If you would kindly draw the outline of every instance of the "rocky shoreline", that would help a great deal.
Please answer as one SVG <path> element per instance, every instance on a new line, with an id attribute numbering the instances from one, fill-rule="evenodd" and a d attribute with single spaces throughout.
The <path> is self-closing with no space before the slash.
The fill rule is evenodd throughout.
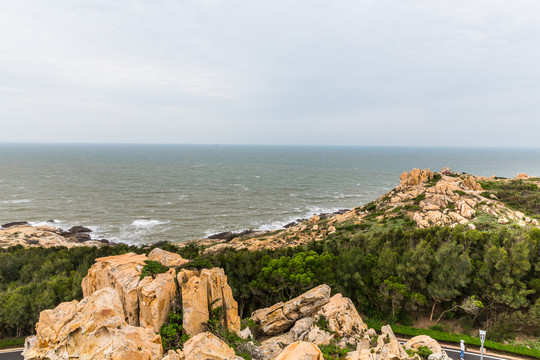
<path id="1" fill-rule="evenodd" d="M 94 246 L 115 245 L 104 239 L 96 240 L 91 238 L 91 229 L 81 226 L 75 226 L 66 231 L 49 225 L 33 226 L 24 221 L 22 222 L 13 222 L 5 224 L 0 228 L 0 248 L 5 248 L 20 245 L 24 247 L 43 247 L 64 246 L 68 248 L 82 246 Z"/>
<path id="2" fill-rule="evenodd" d="M 245 230 L 241 232 L 228 231 L 177 244 L 181 247 L 191 245 L 204 247 L 206 253 L 215 253 L 230 248 L 238 250 L 245 249 L 252 251 L 302 245 L 312 241 L 319 241 L 332 234 L 343 224 L 361 225 L 367 223 L 374 218 L 379 221 L 391 220 L 401 217 L 409 219 L 420 228 L 436 226 L 450 226 L 465 225 L 474 231 L 483 215 L 502 225 L 531 226 L 539 227 L 540 223 L 537 219 L 531 218 L 521 212 L 509 208 L 493 195 L 487 195 L 479 182 L 509 181 L 493 176 L 487 178 L 464 173 L 460 174 L 444 167 L 440 172 L 434 172 L 428 169 L 416 169 L 402 173 L 397 187 L 370 203 L 350 209 L 344 209 L 331 213 L 323 213 L 315 215 L 309 219 L 300 219 L 284 225 L 282 229 L 271 231 Z M 73 227 L 67 231 L 50 226 L 32 226 L 26 222 L 15 222 L 2 225 L 0 229 L 0 248 L 18 245 L 26 247 L 77 246 L 93 246 L 116 245 L 105 239 L 96 240 L 91 238 L 91 229 L 80 226 Z M 540 185 L 540 179 L 521 173 L 516 176 L 514 180 L 527 180 Z"/>

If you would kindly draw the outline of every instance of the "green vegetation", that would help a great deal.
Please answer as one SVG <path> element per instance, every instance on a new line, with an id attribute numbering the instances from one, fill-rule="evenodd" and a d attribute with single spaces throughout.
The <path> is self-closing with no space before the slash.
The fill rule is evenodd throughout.
<path id="1" fill-rule="evenodd" d="M 1 339 L 0 342 L 0 349 L 5 349 L 12 348 L 23 347 L 25 342 L 25 338 L 23 337 L 21 338 L 13 338 Z"/>
<path id="2" fill-rule="evenodd" d="M 530 181 L 522 180 L 509 180 L 507 181 L 486 181 L 480 183 L 485 190 L 489 190 L 489 192 L 484 192 L 482 195 L 489 198 L 489 194 L 493 194 L 507 206 L 520 211 L 531 216 L 540 217 L 540 188 L 537 184 Z"/>
<path id="3" fill-rule="evenodd" d="M 315 286 L 325 283 L 331 286 L 333 293 L 341 293 L 352 300 L 360 313 L 374 319 L 394 324 L 394 332 L 407 335 L 427 334 L 440 340 L 453 341 L 462 337 L 475 346 L 475 338 L 441 332 L 447 319 L 462 325 L 466 332 L 478 328 L 487 328 L 489 347 L 498 350 L 511 348 L 525 355 L 537 354 L 536 350 L 515 346 L 508 347 L 491 341 L 511 340 L 516 330 L 534 337 L 540 335 L 540 230 L 497 226 L 473 231 L 464 226 L 418 229 L 404 219 L 398 218 L 382 222 L 375 220 L 366 221 L 367 227 L 356 224 L 343 224 L 323 241 L 314 242 L 295 248 L 285 248 L 252 252 L 228 250 L 214 255 L 202 255 L 201 249 L 194 246 L 179 248 L 170 244 L 158 244 L 163 248 L 194 260 L 186 268 L 200 268 L 216 266 L 224 268 L 238 304 L 240 316 L 244 317 L 254 310 L 288 300 Z M 0 337 L 20 337 L 32 333 L 40 311 L 82 297 L 80 282 L 96 258 L 128 252 L 144 253 L 152 250 L 123 246 L 92 248 L 31 248 L 15 247 L 0 251 Z M 162 330 L 166 348 L 183 344 L 180 315 L 175 312 Z M 229 343 L 243 357 L 251 356 L 249 347 L 244 341 L 224 332 L 219 321 L 208 325 L 213 332 Z M 432 315 L 435 320 L 441 318 L 439 325 L 430 330 L 409 328 L 415 319 Z M 156 267 L 149 266 L 149 275 L 160 273 Z M 325 319 L 319 319 L 323 328 Z"/>
<path id="4" fill-rule="evenodd" d="M 68 249 L 62 247 L 50 248 L 34 248 L 24 249 L 22 245 L 0 250 L 0 338 L 26 336 L 34 332 L 35 325 L 42 310 L 53 308 L 62 302 L 71 301 L 75 299 L 80 300 L 82 296 L 81 281 L 96 258 L 131 252 L 142 253 L 143 249 L 121 245 L 113 247 L 92 248 L 80 247 Z"/>
<path id="5" fill-rule="evenodd" d="M 183 319 L 183 315 L 181 311 L 174 309 L 169 314 L 166 323 L 162 325 L 159 332 L 161 336 L 162 344 L 164 351 L 182 349 L 185 342 L 189 339 L 189 335 L 184 332 L 182 327 Z"/>
<path id="6" fill-rule="evenodd" d="M 318 346 L 322 353 L 325 360 L 340 360 L 345 359 L 347 355 L 351 350 L 352 349 L 346 348 L 341 348 L 336 345 L 334 339 L 334 341 L 327 345 L 320 345 Z"/>
<path id="7" fill-rule="evenodd" d="M 159 274 L 167 272 L 169 269 L 169 267 L 165 266 L 158 262 L 149 260 L 145 260 L 146 265 L 143 267 L 140 278 L 141 280 L 146 277 L 151 275 L 153 279 L 154 278 Z"/>
<path id="8" fill-rule="evenodd" d="M 362 231 L 334 233 L 325 241 L 313 242 L 301 247 L 259 252 L 235 251 L 230 250 L 210 257 L 212 263 L 225 269 L 241 314 L 248 314 L 256 309 L 269 306 L 279 301 L 285 301 L 314 286 L 325 283 L 331 286 L 334 293 L 339 292 L 352 299 L 359 311 L 367 316 L 387 322 L 411 325 L 414 319 L 432 315 L 436 319 L 442 315 L 441 322 L 451 318 L 471 328 L 487 327 L 491 340 L 511 339 L 517 328 L 526 334 L 540 335 L 540 264 L 540 230 L 519 229 L 499 227 L 486 231 L 472 231 L 463 226 L 452 228 L 404 229 L 392 228 L 379 232 Z M 463 305 L 473 298 L 483 307 L 468 307 Z"/>
<path id="9" fill-rule="evenodd" d="M 209 320 L 207 324 L 208 330 L 222 340 L 235 351 L 235 354 L 247 360 L 251 360 L 254 354 L 255 349 L 250 339 L 243 339 L 236 334 L 235 332 L 231 331 L 222 325 L 223 315 L 223 310 L 221 306 L 213 307 L 213 304 L 210 304 L 210 313 Z"/>

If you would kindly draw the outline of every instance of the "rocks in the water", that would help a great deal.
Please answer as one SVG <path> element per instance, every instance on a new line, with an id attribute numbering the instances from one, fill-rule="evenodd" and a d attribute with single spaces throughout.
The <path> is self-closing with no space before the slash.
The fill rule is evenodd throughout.
<path id="1" fill-rule="evenodd" d="M 269 308 L 261 309 L 254 312 L 251 317 L 255 321 L 261 325 L 261 330 L 264 334 L 271 335 L 278 334 L 290 328 L 297 320 L 310 315 L 319 310 L 320 307 L 328 303 L 330 299 L 330 287 L 327 285 L 321 285 L 285 303 L 280 302 Z"/>
<path id="2" fill-rule="evenodd" d="M 17 226 L 30 226 L 30 224 L 29 223 L 25 221 L 20 221 L 22 222 L 11 222 L 1 225 L 2 228 L 6 229 L 10 227 Z"/>
<path id="3" fill-rule="evenodd" d="M 73 234 L 78 233 L 88 233 L 93 231 L 89 228 L 82 226 L 73 226 L 67 231 Z"/>
<path id="4" fill-rule="evenodd" d="M 211 235 L 206 238 L 210 239 L 219 240 L 229 241 L 237 237 L 246 235 L 250 234 L 254 232 L 253 230 L 244 230 L 244 231 L 237 233 L 229 231 L 225 232 L 223 232 Z"/>
<path id="5" fill-rule="evenodd" d="M 319 348 L 315 345 L 311 343 L 302 341 L 298 341 L 291 344 L 286 347 L 274 360 L 324 360 L 323 355 Z"/>
<path id="6" fill-rule="evenodd" d="M 190 261 L 183 258 L 178 254 L 173 253 L 163 250 L 159 248 L 154 248 L 148 255 L 148 259 L 150 260 L 159 262 L 164 265 L 168 267 L 178 267 L 184 265 Z"/>
<path id="7" fill-rule="evenodd" d="M 162 350 L 160 338 L 152 329 L 131 326 L 126 323 L 122 303 L 116 291 L 108 287 L 95 292 L 82 300 L 63 303 L 54 309 L 43 311 L 40 315 L 39 321 L 36 327 L 36 335 L 27 339 L 23 354 L 27 360 L 48 359 L 119 359 L 162 360 Z"/>

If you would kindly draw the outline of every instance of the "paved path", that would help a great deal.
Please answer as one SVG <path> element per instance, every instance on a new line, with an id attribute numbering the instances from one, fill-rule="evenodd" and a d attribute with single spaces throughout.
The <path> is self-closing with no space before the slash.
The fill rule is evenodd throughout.
<path id="1" fill-rule="evenodd" d="M 16 350 L 7 352 L 0 352 L 0 360 L 19 360 L 23 359 L 21 354 L 22 350 L 17 348 Z M 443 347 L 443 349 L 447 352 L 448 356 L 454 360 L 460 360 L 460 352 L 459 350 Z M 470 352 L 466 352 L 465 355 L 464 360 L 480 360 L 480 354 Z M 484 355 L 484 360 L 507 360 L 507 357 L 500 357 L 489 355 Z"/>
<path id="2" fill-rule="evenodd" d="M 23 349 L 16 349 L 12 350 L 0 350 L 0 359 L 3 360 L 22 360 L 23 358 L 22 354 L 21 356 L 22 350 Z"/>

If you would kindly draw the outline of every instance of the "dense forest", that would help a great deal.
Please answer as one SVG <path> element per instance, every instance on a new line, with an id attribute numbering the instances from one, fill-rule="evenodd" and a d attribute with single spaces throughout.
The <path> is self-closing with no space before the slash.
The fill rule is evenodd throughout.
<path id="1" fill-rule="evenodd" d="M 491 338 L 500 340 L 511 337 L 517 332 L 540 336 L 540 229 L 499 227 L 484 231 L 470 230 L 465 227 L 436 227 L 427 229 L 407 228 L 396 228 L 381 232 L 364 231 L 358 226 L 347 225 L 340 228 L 325 241 L 313 242 L 302 247 L 252 252 L 231 250 L 210 256 L 202 255 L 202 249 L 192 246 L 179 248 L 171 244 L 156 245 L 195 260 L 190 266 L 200 267 L 214 265 L 225 269 L 242 317 L 248 317 L 253 310 L 295 297 L 313 286 L 324 283 L 330 285 L 335 293 L 339 292 L 352 299 L 361 314 L 372 319 L 408 324 L 421 317 L 432 317 L 443 325 L 449 321 L 458 322 L 465 333 L 480 325 L 489 329 Z M 96 258 L 128 252 L 147 253 L 152 249 L 120 245 L 113 247 L 91 248 L 30 248 L 14 247 L 0 251 L 0 337 L 24 336 L 32 333 L 41 310 L 54 307 L 61 302 L 82 298 L 80 282 Z"/>

